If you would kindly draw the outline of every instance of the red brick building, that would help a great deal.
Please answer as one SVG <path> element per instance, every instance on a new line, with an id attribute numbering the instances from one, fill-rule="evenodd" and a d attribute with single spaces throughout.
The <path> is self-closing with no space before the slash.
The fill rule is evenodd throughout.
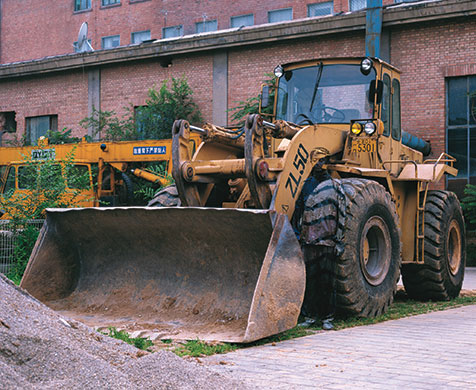
<path id="1" fill-rule="evenodd" d="M 365 10 L 359 10 L 363 0 L 344 0 L 303 2 L 278 0 L 271 4 L 252 1 L 221 2 L 216 0 L 206 1 L 111 0 L 31 1 L 0 0 L 0 83 L 0 110 L 10 123 L 15 123 L 16 132 L 2 135 L 4 140 L 28 134 L 33 137 L 41 126 L 72 128 L 78 136 L 84 131 L 77 123 L 95 108 L 115 111 L 120 115 L 128 105 L 143 105 L 150 87 L 172 77 L 186 75 L 205 120 L 224 125 L 228 120 L 227 108 L 235 106 L 236 102 L 257 94 L 259 83 L 277 64 L 320 57 L 365 55 Z M 447 151 L 458 156 L 459 178 L 448 183 L 449 188 L 462 185 L 476 177 L 476 122 L 472 115 L 473 99 L 470 94 L 476 89 L 476 2 L 469 0 L 430 0 L 411 3 L 384 1 L 381 57 L 402 70 L 402 121 L 404 129 L 425 139 L 430 139 L 435 155 Z M 91 44 L 95 51 L 87 53 L 73 53 L 80 24 L 88 21 Z M 176 26 L 183 26 L 174 30 L 179 37 L 162 39 Z M 201 29 L 217 30 L 202 34 L 196 34 Z M 131 39 L 146 40 L 142 43 L 131 44 Z M 99 50 L 102 45 L 112 45 L 111 49 Z"/>

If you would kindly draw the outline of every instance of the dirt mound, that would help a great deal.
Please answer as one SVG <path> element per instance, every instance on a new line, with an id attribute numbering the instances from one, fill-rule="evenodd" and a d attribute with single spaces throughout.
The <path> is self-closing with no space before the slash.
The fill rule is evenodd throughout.
<path id="1" fill-rule="evenodd" d="M 13 284 L 0 273 L 0 381 L 2 389 L 135 389 L 242 389 L 249 388 L 243 383 L 216 373 L 193 362 L 186 361 L 167 351 L 162 351 L 152 354 L 141 351 L 121 341 L 104 336 L 92 329 L 78 322 L 62 317 Z"/>

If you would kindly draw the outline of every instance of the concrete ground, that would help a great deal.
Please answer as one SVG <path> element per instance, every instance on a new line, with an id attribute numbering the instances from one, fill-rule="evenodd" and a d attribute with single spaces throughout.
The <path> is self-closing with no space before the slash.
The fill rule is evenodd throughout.
<path id="1" fill-rule="evenodd" d="M 297 339 L 239 350 L 235 352 L 202 359 L 204 363 L 220 372 L 231 373 L 262 389 L 409 389 L 420 390 L 453 389 L 476 390 L 476 304 L 372 325 L 320 333 Z M 476 290 L 476 268 L 467 268 L 463 289 Z"/>

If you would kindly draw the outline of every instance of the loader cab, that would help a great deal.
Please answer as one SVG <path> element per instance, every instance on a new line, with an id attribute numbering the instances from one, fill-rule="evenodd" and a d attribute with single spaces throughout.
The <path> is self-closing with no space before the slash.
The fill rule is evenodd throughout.
<path id="1" fill-rule="evenodd" d="M 0 219 L 10 219 L 13 213 L 19 211 L 15 207 L 21 208 L 22 203 L 29 208 L 33 207 L 33 203 L 30 205 L 32 190 L 40 173 L 36 171 L 42 168 L 32 163 L 18 162 L 12 162 L 12 163 L 1 167 L 2 177 L 1 175 L 0 196 L 7 199 L 14 197 L 9 210 L 0 210 Z M 43 181 L 48 181 L 48 177 L 51 177 L 51 183 L 55 182 L 54 177 L 58 175 L 64 178 L 64 190 L 61 195 L 66 203 L 72 202 L 82 207 L 89 207 L 94 206 L 94 193 L 92 189 L 92 183 L 91 168 L 90 164 L 84 163 L 77 163 L 66 167 L 59 162 L 48 165 L 48 174 L 41 175 Z M 45 183 L 39 185 L 47 187 Z"/>
<path id="2" fill-rule="evenodd" d="M 386 169 L 397 176 L 401 169 L 401 165 L 389 161 L 401 160 L 402 155 L 411 160 L 420 160 L 422 156 L 417 156 L 411 149 L 401 144 L 402 132 L 401 125 L 400 74 L 399 70 L 377 58 L 338 58 L 307 61 L 276 66 L 274 73 L 277 79 L 273 114 L 275 118 L 303 126 L 323 124 L 348 131 L 349 136 L 346 145 L 343 158 L 350 161 L 354 161 L 369 167 Z"/>
<path id="3" fill-rule="evenodd" d="M 354 119 L 373 119 L 375 105 L 369 97 L 371 86 L 371 81 L 377 79 L 377 71 L 373 66 L 367 74 L 362 73 L 359 61 L 340 60 L 322 60 L 275 67 L 275 74 L 278 78 L 276 98 L 276 118 L 301 125 L 322 124 L 347 124 Z"/>

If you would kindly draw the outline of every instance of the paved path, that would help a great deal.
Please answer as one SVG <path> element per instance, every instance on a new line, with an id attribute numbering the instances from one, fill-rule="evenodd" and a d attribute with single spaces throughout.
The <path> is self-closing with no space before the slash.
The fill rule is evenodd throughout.
<path id="1" fill-rule="evenodd" d="M 437 312 L 371 325 L 335 331 L 324 332 L 302 338 L 240 350 L 224 355 L 216 355 L 202 360 L 206 364 L 221 372 L 226 372 L 238 376 L 262 389 L 393 389 L 434 390 L 447 389 L 476 390 L 476 305 L 472 305 L 445 311 Z M 467 271 L 466 289 L 476 289 L 476 268 Z"/>

